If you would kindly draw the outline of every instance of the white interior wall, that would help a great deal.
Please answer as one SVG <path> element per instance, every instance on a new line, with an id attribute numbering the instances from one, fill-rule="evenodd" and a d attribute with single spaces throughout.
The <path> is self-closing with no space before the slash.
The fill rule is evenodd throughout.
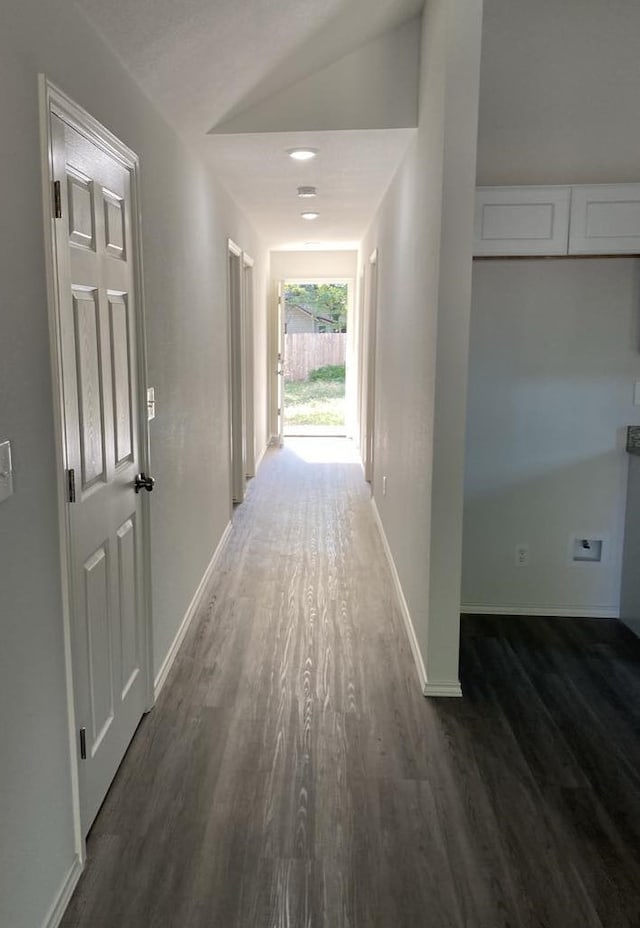
<path id="1" fill-rule="evenodd" d="M 211 132 L 261 132 L 378 129 L 416 126 L 420 20 L 416 17 L 387 32 L 326 67 L 217 125 Z"/>
<path id="2" fill-rule="evenodd" d="M 0 440 L 11 439 L 15 472 L 15 496 L 0 505 L 0 576 L 2 631 L 0 658 L 0 924 L 17 928 L 41 928 L 74 859 L 63 652 L 49 348 L 43 236 L 37 73 L 43 72 L 141 156 L 143 240 L 149 350 L 149 383 L 156 388 L 157 418 L 151 425 L 151 460 L 157 483 L 151 502 L 155 663 L 157 671 L 229 518 L 225 261 L 228 234 L 256 258 L 256 301 L 264 300 L 268 257 L 247 223 L 195 156 L 188 152 L 78 13 L 71 18 L 55 1 L 5 0 L 0 33 L 0 112 L 2 119 L 0 165 L 4 179 L 1 232 L 2 334 L 0 341 Z M 266 403 L 259 424 L 259 441 L 266 441 Z M 256 332 L 257 343 L 264 338 L 266 321 Z"/>
<path id="3" fill-rule="evenodd" d="M 414 629 L 427 692 L 456 692 L 458 687 L 458 655 L 467 346 L 469 321 L 476 134 L 482 4 L 473 0 L 428 0 L 423 14 L 419 129 L 416 140 L 389 191 L 362 247 L 363 262 L 378 247 L 378 311 L 376 381 L 376 419 L 373 492 Z M 382 476 L 387 476 L 387 495 L 382 494 Z"/>
<path id="4" fill-rule="evenodd" d="M 462 605 L 496 611 L 597 615 L 618 613 L 627 469 L 625 425 L 640 422 L 640 408 L 633 405 L 634 382 L 640 378 L 640 260 L 622 259 L 476 262 L 474 266 L 469 380 Z M 603 564 L 572 564 L 569 560 L 570 537 L 605 538 Z M 515 546 L 529 545 L 530 565 L 525 568 L 515 566 Z"/>
<path id="5" fill-rule="evenodd" d="M 286 279 L 343 278 L 355 278 L 357 270 L 357 251 L 342 250 L 338 251 L 271 251 L 271 276 L 274 281 Z"/>
<path id="6" fill-rule="evenodd" d="M 640 32 L 640 5 L 634 0 L 562 0 L 535 0 L 485 0 L 481 76 L 480 114 L 478 144 L 478 183 L 482 185 L 520 184 L 633 182 L 639 180 L 640 122 L 637 117 L 640 62 L 637 39 Z"/>
<path id="7" fill-rule="evenodd" d="M 638 375 L 637 264 L 627 259 L 478 263 L 474 267 L 466 483 L 463 603 L 510 611 L 614 613 L 618 610 L 622 522 L 627 462 L 622 450 L 621 427 L 640 420 L 632 401 L 633 377 Z M 478 144 L 478 181 L 479 185 L 624 182 L 639 182 L 640 124 L 636 118 L 640 63 L 637 48 L 640 8 L 633 0 L 616 0 L 603 6 L 598 0 L 570 0 L 559 5 L 551 0 L 485 0 Z M 608 535 L 608 562 L 599 568 L 566 568 L 569 535 L 576 530 Z M 514 546 L 519 543 L 531 544 L 531 567 L 514 569 Z"/>

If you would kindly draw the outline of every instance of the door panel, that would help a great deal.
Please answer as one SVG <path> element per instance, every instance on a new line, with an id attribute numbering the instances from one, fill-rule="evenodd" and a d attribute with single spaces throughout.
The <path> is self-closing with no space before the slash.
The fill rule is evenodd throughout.
<path id="1" fill-rule="evenodd" d="M 109 303 L 111 331 L 115 429 L 115 466 L 120 465 L 132 455 L 132 394 L 131 387 L 128 312 L 126 297 L 112 294 L 108 297 Z"/>
<path id="2" fill-rule="evenodd" d="M 69 236 L 70 242 L 77 246 L 95 250 L 95 220 L 93 186 L 89 178 L 83 175 L 67 170 L 67 181 L 69 216 Z"/>
<path id="3" fill-rule="evenodd" d="M 84 564 L 86 638 L 88 646 L 89 668 L 89 696 L 91 713 L 90 746 L 90 754 L 94 755 L 113 721 L 114 709 L 113 703 L 112 648 L 109 609 L 109 566 L 106 545 L 100 547 Z"/>
<path id="4" fill-rule="evenodd" d="M 125 700 L 128 692 L 140 670 L 138 627 L 136 616 L 138 597 L 136 563 L 136 531 L 133 519 L 128 519 L 117 531 L 118 553 L 119 617 L 120 625 L 121 657 L 120 699 Z"/>
<path id="5" fill-rule="evenodd" d="M 99 478 L 104 475 L 103 390 L 100 369 L 100 353 L 97 291 L 83 292 L 75 291 L 72 298 L 74 311 L 77 381 L 79 405 L 79 419 L 81 450 L 82 489 L 86 490 Z"/>
<path id="6" fill-rule="evenodd" d="M 105 190 L 103 193 L 104 199 L 105 233 L 106 250 L 109 255 L 123 260 L 126 259 L 125 240 L 124 201 L 116 195 Z"/>
<path id="7" fill-rule="evenodd" d="M 67 465 L 77 476 L 76 501 L 69 503 L 72 566 L 72 649 L 75 705 L 78 727 L 86 729 L 87 757 L 79 765 L 81 818 L 84 832 L 88 831 L 146 706 L 145 634 L 142 581 L 143 557 L 139 515 L 140 498 L 134 491 L 134 476 L 140 471 L 137 409 L 138 397 L 134 268 L 127 245 L 131 232 L 130 173 L 119 161 L 58 118 L 53 116 L 54 167 L 67 191 L 62 197 L 63 216 L 56 224 L 56 250 L 58 266 L 61 342 Z"/>

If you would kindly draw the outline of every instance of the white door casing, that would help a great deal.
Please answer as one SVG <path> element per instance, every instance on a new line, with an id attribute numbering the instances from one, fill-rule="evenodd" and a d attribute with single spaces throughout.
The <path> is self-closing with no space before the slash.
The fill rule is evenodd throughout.
<path id="1" fill-rule="evenodd" d="M 74 732 L 80 836 L 86 835 L 144 711 L 152 704 L 151 642 L 148 583 L 148 502 L 134 491 L 134 476 L 148 467 L 148 437 L 145 414 L 144 337 L 137 215 L 137 159 L 120 142 L 51 86 L 42 81 L 48 174 L 50 243 L 50 307 L 54 385 L 61 404 L 56 417 L 62 494 L 63 579 L 67 617 Z"/>
<path id="2" fill-rule="evenodd" d="M 255 476 L 256 457 L 255 444 L 255 413 L 254 380 L 255 355 L 254 346 L 254 293 L 253 274 L 254 260 L 248 255 L 243 252 L 243 280 L 242 299 L 244 330 L 244 348 L 243 355 L 244 359 L 245 401 L 244 416 L 245 438 L 245 468 L 247 477 Z"/>
<path id="3" fill-rule="evenodd" d="M 233 503 L 241 503 L 244 498 L 246 486 L 246 443 L 245 422 L 246 390 L 244 376 L 244 348 L 245 344 L 242 296 L 243 286 L 242 249 L 229 238 L 228 243 L 228 307 L 229 329 L 229 382 L 230 404 L 231 494 Z"/>
<path id="4" fill-rule="evenodd" d="M 363 424 L 365 419 L 363 398 L 364 394 L 364 318 L 365 306 L 364 297 L 365 275 L 363 267 L 358 284 L 358 295 L 356 319 L 355 344 L 357 372 L 356 391 L 356 403 L 355 436 L 362 457 L 362 440 L 364 428 Z"/>
<path id="5" fill-rule="evenodd" d="M 362 446 L 362 451 L 365 479 L 373 485 L 375 429 L 375 389 L 376 367 L 377 337 L 377 265 L 378 255 L 376 249 L 369 258 L 369 283 L 365 325 L 365 334 L 364 345 L 366 352 L 366 359 L 364 383 L 364 396 L 365 404 L 364 417 L 365 425 Z"/>
<path id="6" fill-rule="evenodd" d="M 277 425 L 278 429 L 277 440 L 279 445 L 283 447 L 284 441 L 285 403 L 284 384 L 285 354 L 285 331 L 284 282 L 279 280 L 278 285 L 277 314 L 277 353 L 276 360 L 277 382 Z"/>

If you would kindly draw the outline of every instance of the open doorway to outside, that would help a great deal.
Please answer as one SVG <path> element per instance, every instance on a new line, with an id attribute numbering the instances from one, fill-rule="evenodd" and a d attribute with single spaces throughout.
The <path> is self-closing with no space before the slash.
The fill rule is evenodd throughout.
<path id="1" fill-rule="evenodd" d="M 285 436 L 304 435 L 325 435 L 342 436 L 347 434 L 347 408 L 346 389 L 348 345 L 347 329 L 351 294 L 351 282 L 344 280 L 301 281 L 285 279 L 282 290 L 282 310 L 283 430 Z"/>

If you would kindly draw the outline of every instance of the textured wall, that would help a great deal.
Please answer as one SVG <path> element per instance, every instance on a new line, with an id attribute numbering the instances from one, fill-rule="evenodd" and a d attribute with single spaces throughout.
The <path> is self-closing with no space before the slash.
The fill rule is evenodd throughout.
<path id="1" fill-rule="evenodd" d="M 6 0 L 0 29 L 0 111 L 3 127 L 0 151 L 5 216 L 1 224 L 2 334 L 0 338 L 0 438 L 12 440 L 15 470 L 15 496 L 0 505 L 0 575 L 2 635 L 0 662 L 0 924 L 18 928 L 40 927 L 71 865 L 74 854 L 61 615 L 57 516 L 41 194 L 37 73 L 43 72 L 141 155 L 145 277 L 149 347 L 149 382 L 156 387 L 158 414 L 151 427 L 152 465 L 158 483 L 152 499 L 152 550 L 155 658 L 158 669 L 229 518 L 228 425 L 226 331 L 226 236 L 231 235 L 256 258 L 256 300 L 263 300 L 267 258 L 246 222 L 196 158 L 188 152 L 77 12 L 71 17 L 56 3 Z M 266 402 L 259 413 L 262 442 L 266 433 Z M 255 338 L 265 340 L 267 323 L 261 319 Z"/>
<path id="2" fill-rule="evenodd" d="M 385 198 L 362 249 L 365 258 L 378 247 L 378 299 L 374 473 L 374 494 L 412 618 L 429 681 L 453 686 L 457 683 L 466 375 L 471 273 L 471 235 L 474 197 L 476 126 L 482 4 L 474 0 L 434 1 L 426 3 L 422 29 L 420 119 L 417 137 Z M 382 476 L 387 476 L 387 495 L 382 494 Z"/>
<path id="3" fill-rule="evenodd" d="M 603 611 L 615 614 L 618 609 L 627 468 L 624 440 L 625 425 L 640 421 L 640 408 L 633 405 L 634 381 L 640 379 L 639 329 L 640 261 L 633 258 L 621 259 L 481 262 L 474 264 L 469 379 L 463 577 L 463 605 L 586 613 Z M 569 542 L 573 535 L 606 538 L 603 564 L 569 565 Z M 527 568 L 515 567 L 515 546 L 527 543 L 531 561 Z"/>

